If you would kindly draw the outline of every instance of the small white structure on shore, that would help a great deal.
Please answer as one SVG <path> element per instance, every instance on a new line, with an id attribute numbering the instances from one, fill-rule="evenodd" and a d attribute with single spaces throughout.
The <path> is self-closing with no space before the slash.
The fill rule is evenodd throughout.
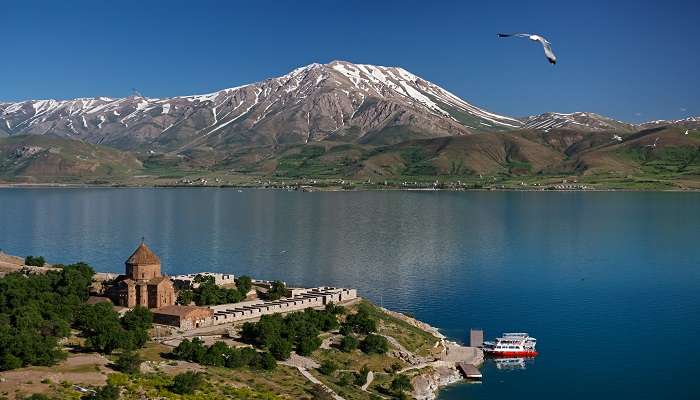
<path id="1" fill-rule="evenodd" d="M 195 288 L 199 286 L 199 283 L 194 282 L 195 278 L 199 275 L 205 277 L 214 277 L 214 283 L 219 286 L 226 285 L 235 285 L 235 278 L 234 274 L 230 274 L 207 272 L 198 272 L 200 273 L 192 274 L 180 275 L 172 276 L 170 279 L 179 283 L 188 283 Z"/>

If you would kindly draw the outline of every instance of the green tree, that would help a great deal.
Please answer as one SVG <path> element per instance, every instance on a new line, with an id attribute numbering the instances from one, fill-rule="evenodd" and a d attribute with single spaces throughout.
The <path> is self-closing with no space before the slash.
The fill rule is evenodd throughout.
<path id="1" fill-rule="evenodd" d="M 325 311 L 330 314 L 335 315 L 341 315 L 345 314 L 346 310 L 345 307 L 337 305 L 333 302 L 329 302 L 325 307 Z"/>
<path id="2" fill-rule="evenodd" d="M 221 300 L 219 288 L 213 283 L 205 282 L 195 289 L 194 294 L 194 301 L 198 306 L 222 304 L 225 303 Z"/>
<path id="3" fill-rule="evenodd" d="M 376 320 L 370 316 L 370 312 L 367 307 L 362 304 L 358 307 L 358 312 L 354 314 L 348 315 L 344 324 L 344 328 L 343 332 L 351 331 L 360 334 L 369 334 L 377 331 L 377 327 Z"/>
<path id="4" fill-rule="evenodd" d="M 296 351 L 299 355 L 306 356 L 310 355 L 321 346 L 322 342 L 318 336 L 304 336 L 299 339 L 296 347 Z"/>
<path id="5" fill-rule="evenodd" d="M 364 365 L 359 372 L 355 374 L 355 377 L 354 381 L 355 385 L 359 386 L 363 386 L 367 381 L 367 378 L 370 371 L 366 364 Z"/>
<path id="6" fill-rule="evenodd" d="M 147 330 L 151 329 L 153 321 L 153 313 L 148 309 L 142 306 L 138 305 L 125 313 L 121 319 L 122 326 L 127 330 Z"/>
<path id="7" fill-rule="evenodd" d="M 136 352 L 130 351 L 123 351 L 119 356 L 115 362 L 115 368 L 119 371 L 123 372 L 127 374 L 135 374 L 139 372 L 142 361 L 141 357 Z"/>
<path id="8" fill-rule="evenodd" d="M 413 385 L 412 385 L 409 377 L 405 375 L 400 374 L 395 377 L 392 381 L 390 386 L 392 391 L 397 394 L 403 393 L 404 392 L 413 390 Z"/>
<path id="9" fill-rule="evenodd" d="M 330 376 L 331 375 L 338 369 L 338 365 L 334 362 L 331 360 L 324 360 L 321 364 L 318 370 L 322 374 Z"/>
<path id="10" fill-rule="evenodd" d="M 36 393 L 26 397 L 22 398 L 22 400 L 51 400 L 49 397 L 43 394 L 37 393 Z"/>
<path id="11" fill-rule="evenodd" d="M 287 295 L 287 291 L 286 287 L 284 283 L 280 281 L 274 281 L 268 291 L 267 296 L 268 300 L 277 300 Z"/>
<path id="12" fill-rule="evenodd" d="M 96 390 L 95 393 L 85 396 L 80 399 L 84 400 L 118 400 L 120 395 L 120 389 L 114 385 L 108 384 Z"/>
<path id="13" fill-rule="evenodd" d="M 345 387 L 349 386 L 350 384 L 354 382 L 354 378 L 353 374 L 345 372 L 341 373 L 338 381 L 338 385 Z"/>
<path id="14" fill-rule="evenodd" d="M 291 353 L 292 348 L 292 344 L 289 340 L 278 337 L 274 337 L 267 345 L 269 351 L 274 357 L 276 359 L 281 361 L 289 358 Z"/>
<path id="15" fill-rule="evenodd" d="M 270 371 L 275 369 L 277 365 L 277 362 L 274 356 L 269 352 L 264 352 L 262 353 L 258 353 L 258 363 L 257 368 L 265 370 Z"/>
<path id="16" fill-rule="evenodd" d="M 196 338 L 191 341 L 186 339 L 181 342 L 172 352 L 173 356 L 177 359 L 189 361 L 199 363 L 203 360 L 207 350 L 203 343 L 200 339 Z"/>
<path id="17" fill-rule="evenodd" d="M 25 258 L 24 264 L 29 266 L 33 266 L 42 267 L 45 265 L 45 260 L 43 256 L 32 256 L 30 255 Z"/>
<path id="18" fill-rule="evenodd" d="M 387 352 L 389 347 L 388 342 L 386 338 L 382 336 L 374 334 L 370 334 L 365 337 L 365 339 L 360 342 L 359 347 L 364 353 L 369 354 L 383 354 Z"/>
<path id="19" fill-rule="evenodd" d="M 235 279 L 236 286 L 238 291 L 244 296 L 251 290 L 252 286 L 252 279 L 248 276 L 243 275 Z"/>
<path id="20" fill-rule="evenodd" d="M 392 373 L 395 373 L 399 371 L 402 367 L 401 363 L 397 362 L 393 362 L 395 363 L 392 363 L 390 369 Z"/>
<path id="21" fill-rule="evenodd" d="M 198 274 L 194 277 L 193 281 L 194 283 L 205 284 L 215 285 L 215 279 L 213 276 L 209 275 Z"/>
<path id="22" fill-rule="evenodd" d="M 70 325 L 82 303 L 88 297 L 89 289 L 94 271 L 86 263 L 68 265 L 59 271 L 49 271 L 44 274 L 33 274 L 25 272 L 10 273 L 0 278 L 0 370 L 12 369 L 28 365 L 51 365 L 64 358 L 65 354 L 58 343 L 59 338 L 67 336 L 70 332 Z"/>
<path id="23" fill-rule="evenodd" d="M 193 371 L 189 371 L 179 374 L 174 377 L 172 385 L 170 386 L 170 390 L 175 393 L 184 395 L 187 394 L 192 394 L 202 386 L 204 382 L 204 379 L 201 373 L 191 372 Z"/>
<path id="24" fill-rule="evenodd" d="M 182 305 L 190 305 L 194 300 L 194 293 L 192 290 L 188 289 L 183 289 L 185 290 L 180 290 L 178 293 L 177 304 Z"/>
<path id="25" fill-rule="evenodd" d="M 129 335 L 122 327 L 119 316 L 113 309 L 110 303 L 99 303 L 92 305 L 84 304 L 78 313 L 75 324 L 77 328 L 81 330 L 86 338 L 86 345 L 96 351 L 108 354 L 119 348 L 130 348 L 134 346 Z"/>
<path id="26" fill-rule="evenodd" d="M 358 348 L 359 342 L 355 337 L 348 335 L 344 336 L 343 336 L 341 340 L 339 345 L 339 349 L 343 352 L 349 353 Z"/>

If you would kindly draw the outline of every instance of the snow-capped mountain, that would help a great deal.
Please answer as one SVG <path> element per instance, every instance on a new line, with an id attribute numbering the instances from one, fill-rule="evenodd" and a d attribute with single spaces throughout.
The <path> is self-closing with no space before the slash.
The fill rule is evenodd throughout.
<path id="1" fill-rule="evenodd" d="M 695 116 L 682 119 L 674 120 L 659 120 L 651 121 L 638 125 L 642 129 L 646 129 L 659 127 L 664 126 L 676 126 L 681 128 L 690 129 L 696 129 L 700 128 L 700 116 Z"/>
<path id="2" fill-rule="evenodd" d="M 480 131 L 498 131 L 518 128 L 524 125 L 519 120 L 487 111 L 470 104 L 444 89 L 401 68 L 357 64 L 341 61 L 325 64 L 313 64 L 297 69 L 283 76 L 208 94 L 159 99 L 136 96 L 116 99 L 104 97 L 69 100 L 35 100 L 13 103 L 0 103 L 0 136 L 22 134 L 54 134 L 127 149 L 159 148 L 168 150 L 221 145 L 259 145 L 308 142 L 329 139 L 356 141 L 363 143 L 391 143 L 413 138 L 463 135 Z"/>
<path id="3" fill-rule="evenodd" d="M 614 120 L 597 114 L 588 112 L 560 113 L 549 112 L 538 115 L 531 116 L 524 119 L 524 128 L 548 132 L 553 129 L 565 129 L 595 131 L 610 131 L 629 132 L 634 130 L 634 125 L 619 121 Z"/>

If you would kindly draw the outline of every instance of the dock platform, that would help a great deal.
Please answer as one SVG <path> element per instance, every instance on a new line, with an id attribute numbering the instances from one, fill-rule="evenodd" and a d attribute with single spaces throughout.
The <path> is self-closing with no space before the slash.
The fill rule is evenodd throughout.
<path id="1" fill-rule="evenodd" d="M 463 363 L 459 362 L 461 363 L 457 363 L 457 366 L 460 371 L 465 377 L 466 379 L 475 380 L 482 380 L 482 373 L 474 365 L 470 364 Z"/>

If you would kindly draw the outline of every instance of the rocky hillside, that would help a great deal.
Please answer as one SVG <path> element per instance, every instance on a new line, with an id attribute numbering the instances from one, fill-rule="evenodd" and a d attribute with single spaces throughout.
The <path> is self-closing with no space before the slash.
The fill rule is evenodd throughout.
<path id="1" fill-rule="evenodd" d="M 232 175 L 276 177 L 296 179 L 304 177 L 361 179 L 441 176 L 461 180 L 491 175 L 493 181 L 511 178 L 519 183 L 522 177 L 613 176 L 622 181 L 632 176 L 683 182 L 700 182 L 700 117 L 633 125 L 589 112 L 546 113 L 521 119 L 512 118 L 481 109 L 438 86 L 399 67 L 385 67 L 337 61 L 326 64 L 312 64 L 294 70 L 283 76 L 208 94 L 158 99 L 135 96 L 118 99 L 104 97 L 69 100 L 35 100 L 0 104 L 0 181 L 102 181 L 122 183 L 136 176 L 155 179 L 159 184 L 168 177 L 190 182 L 189 175 Z"/>
<path id="2" fill-rule="evenodd" d="M 0 180 L 4 179 L 20 182 L 34 183 L 39 182 L 58 182 L 82 180 L 98 177 L 108 179 L 132 176 L 142 169 L 142 164 L 134 155 L 106 147 L 95 145 L 81 141 L 62 138 L 49 135 L 23 135 L 12 137 L 0 138 Z"/>
<path id="3" fill-rule="evenodd" d="M 52 134 L 125 149 L 141 149 L 145 144 L 152 151 L 176 150 L 204 146 L 229 146 L 304 143 L 329 139 L 386 144 L 419 138 L 463 135 L 480 131 L 501 131 L 520 127 L 522 123 L 516 119 L 495 114 L 472 105 L 444 89 L 401 68 L 366 65 L 335 61 L 328 64 L 312 64 L 295 70 L 286 75 L 239 87 L 227 89 L 208 94 L 159 99 L 136 96 L 118 99 L 104 97 L 64 101 L 40 100 L 0 104 L 0 135 L 33 134 Z"/>
<path id="4" fill-rule="evenodd" d="M 590 131 L 605 131 L 630 132 L 636 130 L 634 125 L 611 119 L 594 113 L 586 112 L 578 112 L 566 114 L 560 113 L 549 112 L 542 114 L 528 117 L 523 120 L 524 124 L 523 128 L 543 131 L 548 132 L 553 129 L 564 129 Z"/>

